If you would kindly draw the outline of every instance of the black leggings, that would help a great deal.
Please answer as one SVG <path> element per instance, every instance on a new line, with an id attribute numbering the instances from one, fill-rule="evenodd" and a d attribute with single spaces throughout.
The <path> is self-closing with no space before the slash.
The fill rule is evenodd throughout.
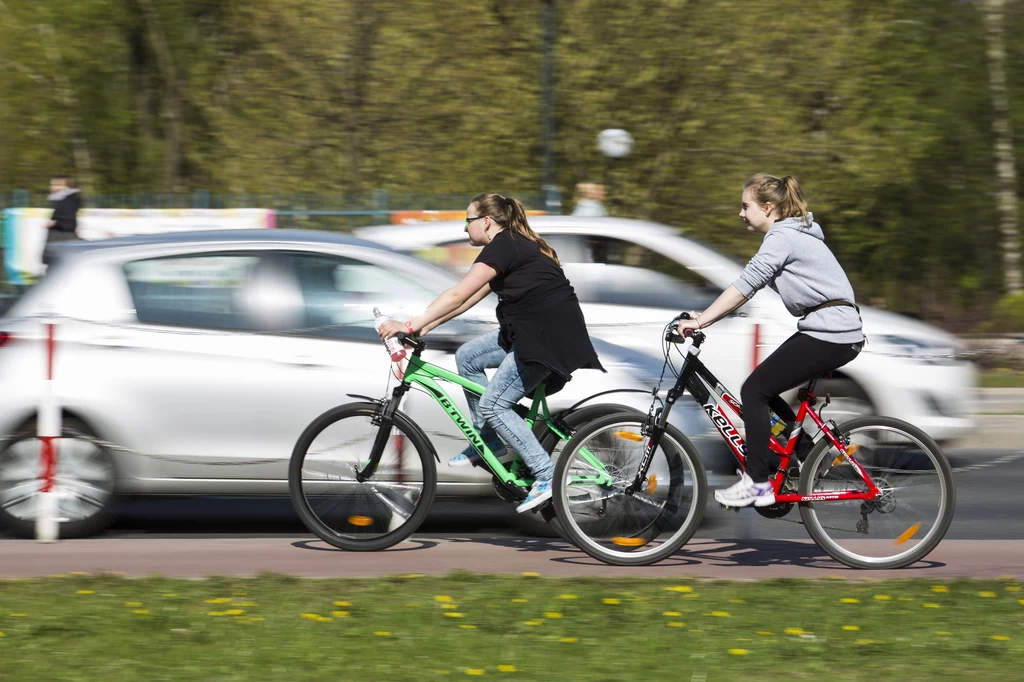
<path id="1" fill-rule="evenodd" d="M 769 407 L 787 423 L 792 423 L 797 416 L 779 394 L 850 362 L 858 355 L 864 344 L 840 344 L 823 341 L 799 332 L 789 338 L 753 371 L 742 386 L 741 397 L 746 436 L 746 471 L 754 482 L 760 483 L 768 480 L 771 469 L 779 466 L 778 456 L 769 450 L 770 424 Z"/>

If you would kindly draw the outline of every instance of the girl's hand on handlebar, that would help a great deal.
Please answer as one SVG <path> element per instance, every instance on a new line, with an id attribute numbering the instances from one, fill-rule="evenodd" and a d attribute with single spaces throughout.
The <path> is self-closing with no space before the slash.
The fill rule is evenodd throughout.
<path id="1" fill-rule="evenodd" d="M 399 333 L 407 333 L 406 323 L 393 320 L 389 320 L 382 325 L 379 331 L 380 338 L 385 341 L 395 336 Z"/>
<path id="2" fill-rule="evenodd" d="M 690 312 L 690 319 L 680 319 L 677 325 L 677 334 L 681 336 L 686 336 L 686 330 L 698 331 L 702 327 L 696 318 L 697 314 L 694 312 Z"/>

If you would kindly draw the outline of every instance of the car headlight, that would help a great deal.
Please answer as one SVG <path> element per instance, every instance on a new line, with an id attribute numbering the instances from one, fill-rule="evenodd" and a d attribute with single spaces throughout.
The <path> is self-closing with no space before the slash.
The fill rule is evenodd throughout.
<path id="1" fill-rule="evenodd" d="M 914 360 L 927 364 L 951 364 L 957 360 L 958 350 L 953 344 L 936 342 L 923 339 L 897 335 L 869 335 L 866 350 Z"/>

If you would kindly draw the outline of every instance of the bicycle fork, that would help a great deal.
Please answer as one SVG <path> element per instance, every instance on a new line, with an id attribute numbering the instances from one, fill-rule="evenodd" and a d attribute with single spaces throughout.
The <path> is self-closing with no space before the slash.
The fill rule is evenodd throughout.
<path id="1" fill-rule="evenodd" d="M 378 467 L 386 446 L 391 437 L 391 431 L 394 424 L 394 415 L 398 408 L 404 395 L 410 388 L 409 384 L 403 382 L 394 388 L 391 399 L 384 401 L 378 401 L 378 410 L 370 423 L 380 426 L 372 446 L 370 455 L 364 467 L 356 472 L 356 480 L 361 483 L 372 477 Z"/>

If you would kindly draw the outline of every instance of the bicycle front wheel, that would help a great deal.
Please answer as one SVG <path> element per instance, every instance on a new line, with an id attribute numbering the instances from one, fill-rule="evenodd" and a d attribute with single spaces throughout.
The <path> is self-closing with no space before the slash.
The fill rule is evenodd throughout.
<path id="1" fill-rule="evenodd" d="M 329 410 L 308 426 L 295 445 L 289 466 L 289 490 L 294 507 L 301 520 L 319 538 L 341 549 L 360 551 L 380 550 L 394 545 L 410 536 L 425 520 L 436 492 L 436 470 L 432 445 L 420 429 L 404 414 L 397 411 L 378 466 L 370 478 L 362 482 L 356 480 L 356 473 L 365 467 L 381 427 L 373 422 L 379 407 L 373 403 L 353 403 Z"/>
<path id="2" fill-rule="evenodd" d="M 636 476 L 648 439 L 640 433 L 646 415 L 631 413 L 619 413 L 599 419 L 579 430 L 569 442 L 557 463 L 554 478 L 553 501 L 563 529 L 576 546 L 602 562 L 617 565 L 648 565 L 670 556 L 688 541 L 700 525 L 706 504 L 707 487 L 705 471 L 697 451 L 686 437 L 673 426 L 668 426 L 654 454 L 643 487 L 632 494 L 625 492 Z"/>
<path id="3" fill-rule="evenodd" d="M 887 569 L 904 567 L 919 561 L 932 551 L 944 536 L 952 520 L 955 506 L 955 490 L 950 465 L 938 445 L 920 429 L 898 419 L 870 416 L 850 420 L 839 427 L 839 434 L 849 438 L 848 454 L 862 467 L 881 493 L 873 500 L 832 500 L 800 504 L 801 517 L 810 535 L 825 552 L 838 561 L 854 568 Z M 849 461 L 824 437 L 810 452 L 801 469 L 800 494 L 867 490 L 867 484 Z"/>

